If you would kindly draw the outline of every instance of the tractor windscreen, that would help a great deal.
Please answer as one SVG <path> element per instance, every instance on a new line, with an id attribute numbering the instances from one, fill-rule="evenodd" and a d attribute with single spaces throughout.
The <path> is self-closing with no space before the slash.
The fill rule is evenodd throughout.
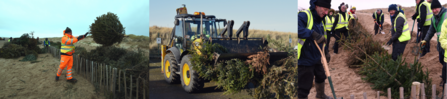
<path id="1" fill-rule="evenodd" d="M 185 20 L 186 32 L 188 33 L 185 33 L 191 37 L 191 39 L 200 37 L 200 20 L 187 20 L 186 22 Z M 216 31 L 216 26 L 214 21 L 206 21 L 204 20 L 202 25 L 203 29 L 203 35 L 207 38 L 208 38 L 213 35 L 215 35 Z"/>

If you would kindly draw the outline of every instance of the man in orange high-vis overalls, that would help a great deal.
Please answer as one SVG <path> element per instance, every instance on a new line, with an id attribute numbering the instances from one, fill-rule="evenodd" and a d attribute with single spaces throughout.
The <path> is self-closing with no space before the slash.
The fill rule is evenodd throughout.
<path id="1" fill-rule="evenodd" d="M 88 32 L 84 35 L 78 36 L 79 37 L 74 37 L 73 38 L 71 29 L 67 27 L 65 31 L 64 29 L 64 36 L 62 37 L 61 44 L 60 55 L 61 53 L 61 61 L 59 68 L 57 72 L 56 81 L 58 81 L 61 74 L 64 68 L 67 67 L 67 76 L 66 74 L 67 81 L 74 82 L 78 81 L 72 77 L 73 55 L 74 51 L 75 48 L 73 44 L 87 36 Z"/>

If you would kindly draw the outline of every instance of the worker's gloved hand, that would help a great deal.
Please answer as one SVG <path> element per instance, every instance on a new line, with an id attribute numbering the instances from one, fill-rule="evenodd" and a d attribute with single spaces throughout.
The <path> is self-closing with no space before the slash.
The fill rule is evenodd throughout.
<path id="1" fill-rule="evenodd" d="M 82 40 L 85 36 L 83 35 L 81 35 L 77 37 L 78 40 Z"/>
<path id="2" fill-rule="evenodd" d="M 86 37 L 89 33 L 90 32 L 85 32 L 87 33 L 83 36 Z"/>
<path id="3" fill-rule="evenodd" d="M 424 48 L 426 44 L 426 41 L 424 40 L 421 41 L 421 46 Z"/>
<path id="4" fill-rule="evenodd" d="M 390 40 L 387 42 L 387 45 L 391 45 L 393 42 L 394 41 Z"/>
<path id="5" fill-rule="evenodd" d="M 415 14 L 414 16 L 413 14 L 412 19 L 415 20 L 417 16 Z"/>
<path id="6" fill-rule="evenodd" d="M 330 54 L 328 50 L 325 50 L 325 54 L 327 62 L 328 63 L 329 63 L 331 58 Z"/>
<path id="7" fill-rule="evenodd" d="M 379 27 L 382 27 L 380 23 Z"/>
<path id="8" fill-rule="evenodd" d="M 315 39 L 318 44 L 325 43 L 326 41 L 326 40 L 323 35 L 320 34 L 314 31 L 312 34 L 312 36 L 314 39 L 314 41 Z"/>

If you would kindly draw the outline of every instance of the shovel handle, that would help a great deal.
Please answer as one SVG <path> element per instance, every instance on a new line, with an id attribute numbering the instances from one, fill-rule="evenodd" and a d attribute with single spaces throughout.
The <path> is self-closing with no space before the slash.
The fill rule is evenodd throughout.
<path id="1" fill-rule="evenodd" d="M 327 61 L 325 55 L 322 51 L 320 47 L 319 47 L 317 42 L 314 40 L 314 42 L 316 45 L 321 55 L 322 55 L 323 65 L 327 76 L 330 77 L 331 76 L 329 71 Z"/>

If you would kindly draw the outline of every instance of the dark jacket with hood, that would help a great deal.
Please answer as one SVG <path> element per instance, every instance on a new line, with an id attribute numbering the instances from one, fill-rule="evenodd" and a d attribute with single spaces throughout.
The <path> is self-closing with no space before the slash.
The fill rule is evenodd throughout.
<path id="1" fill-rule="evenodd" d="M 312 34 L 314 31 L 322 35 L 324 35 L 324 29 L 322 21 L 322 18 L 320 18 L 315 9 L 315 4 L 316 0 L 312 0 L 309 2 L 312 2 L 310 8 L 312 14 L 313 20 L 313 26 L 311 30 L 307 29 L 307 24 L 308 18 L 305 12 L 299 12 L 298 15 L 298 38 L 301 39 L 306 39 L 306 40 L 301 50 L 301 54 L 299 59 L 298 61 L 298 65 L 303 66 L 311 66 L 319 64 L 323 64 L 321 62 L 321 57 L 322 57 L 317 47 L 318 46 L 314 44 L 314 38 L 313 40 Z M 321 44 L 317 45 L 321 48 L 323 48 L 323 44 Z"/>
<path id="2" fill-rule="evenodd" d="M 445 12 L 447 17 L 447 9 L 443 7 L 441 7 L 441 10 L 438 15 L 435 15 L 432 17 L 436 19 L 435 22 L 435 24 L 433 24 L 433 22 L 429 29 L 424 39 L 426 41 L 430 41 L 436 32 L 437 32 L 435 27 L 433 26 L 436 25 L 438 27 L 440 27 L 442 24 L 443 23 L 439 24 L 440 21 L 444 19 L 442 16 Z M 432 20 L 433 21 L 435 19 L 432 19 Z M 446 18 L 445 20 L 447 20 Z"/>
<path id="3" fill-rule="evenodd" d="M 416 18 L 419 14 L 420 16 L 420 20 L 418 22 L 418 27 L 423 27 L 424 24 L 427 16 L 427 9 L 431 9 L 429 8 L 428 8 L 424 5 L 422 5 L 422 1 L 423 2 L 426 0 L 421 0 L 420 2 L 416 7 L 415 14 L 411 17 Z M 422 6 L 420 8 L 419 7 L 421 4 Z M 421 12 L 419 12 L 419 8 L 420 9 Z"/>
<path id="4" fill-rule="evenodd" d="M 335 14 L 334 20 L 335 20 L 332 28 L 333 32 L 337 26 L 337 25 L 339 21 L 339 17 L 341 17 L 345 19 L 349 20 L 350 19 L 350 15 L 346 15 L 347 11 L 345 12 L 341 12 L 342 10 L 341 11 L 341 6 L 338 7 L 339 11 L 340 15 L 341 13 L 341 16 L 338 14 Z M 338 29 L 336 30 L 347 31 L 347 29 L 348 28 L 344 27 L 340 29 Z"/>
<path id="5" fill-rule="evenodd" d="M 390 40 L 396 43 L 396 41 L 399 42 L 398 39 L 402 34 L 403 28 L 405 23 L 405 19 L 401 17 L 400 17 L 396 19 L 396 32 L 394 29 L 394 21 L 392 22 L 393 24 L 391 27 L 392 27 L 391 30 L 392 38 Z M 395 19 L 398 15 L 400 13 L 402 12 L 396 11 L 396 13 L 390 18 Z"/>

